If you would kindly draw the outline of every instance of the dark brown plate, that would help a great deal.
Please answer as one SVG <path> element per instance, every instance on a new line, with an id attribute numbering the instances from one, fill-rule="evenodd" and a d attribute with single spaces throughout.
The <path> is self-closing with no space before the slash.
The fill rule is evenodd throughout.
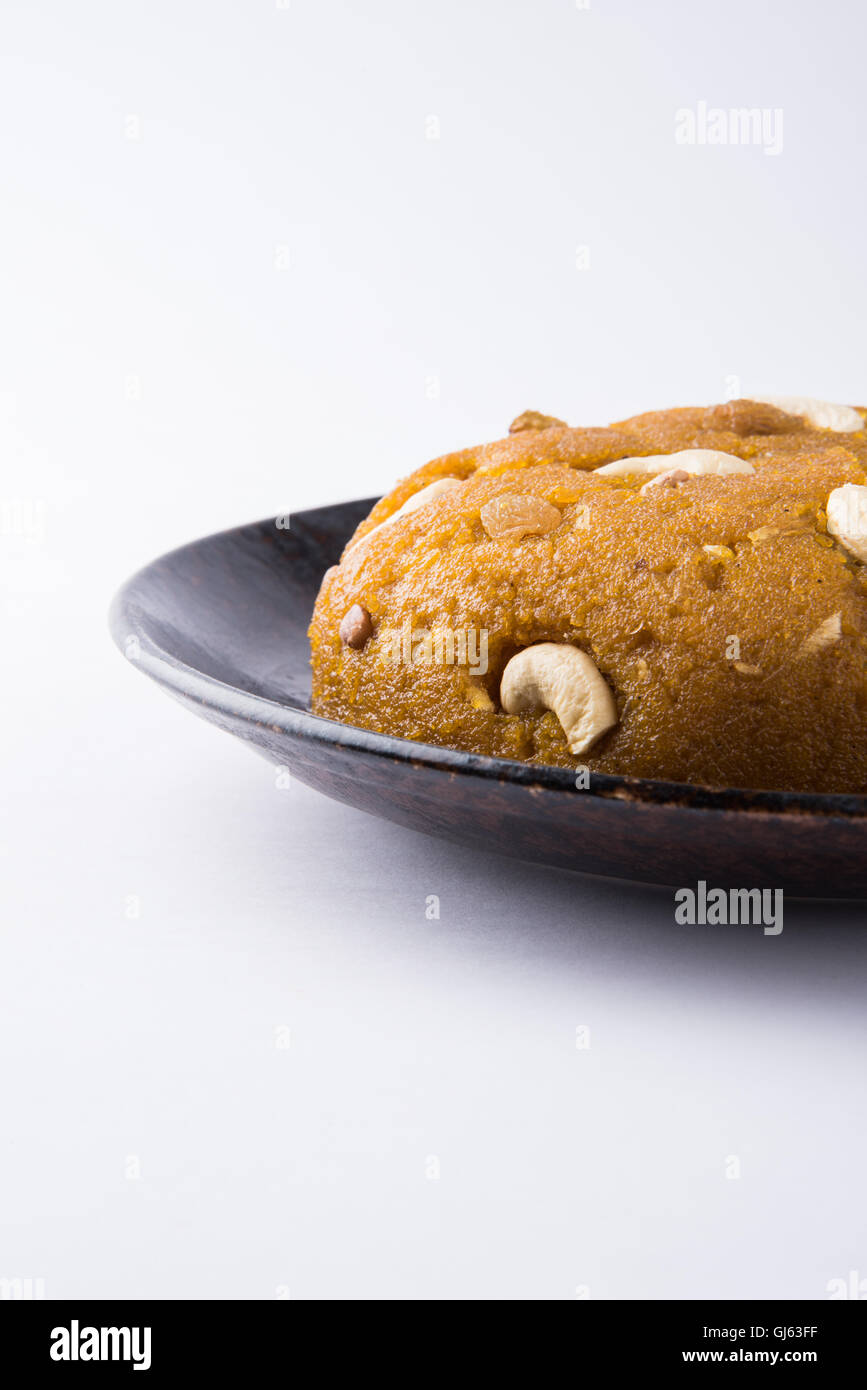
<path id="1" fill-rule="evenodd" d="M 811 897 L 867 897 L 867 797 L 721 790 L 641 779 L 593 775 L 590 789 L 578 791 L 568 770 L 537 767 L 396 739 L 311 715 L 308 623 L 323 571 L 338 559 L 346 539 L 374 503 L 369 499 L 294 514 L 287 530 L 271 519 L 198 540 L 158 559 L 130 579 L 114 600 L 110 624 L 117 645 L 144 671 L 195 712 L 245 740 L 274 763 L 331 797 L 413 828 L 522 859 L 606 876 L 678 886 L 767 887 Z"/>

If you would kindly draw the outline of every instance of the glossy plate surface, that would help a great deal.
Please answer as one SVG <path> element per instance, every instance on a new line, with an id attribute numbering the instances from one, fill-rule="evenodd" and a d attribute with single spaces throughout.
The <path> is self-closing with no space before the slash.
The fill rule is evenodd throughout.
<path id="1" fill-rule="evenodd" d="M 331 797 L 413 828 L 522 859 L 608 876 L 677 886 L 768 887 L 813 897 L 867 897 L 867 797 L 716 790 L 638 779 L 594 775 L 591 789 L 578 791 L 568 770 L 534 767 L 401 740 L 321 719 L 309 712 L 310 674 L 307 628 L 320 581 L 375 498 L 294 514 L 288 529 L 279 529 L 273 518 L 199 540 L 158 559 L 130 579 L 116 597 L 110 614 L 113 637 L 128 658 L 196 713 L 246 741 L 274 763 Z"/>

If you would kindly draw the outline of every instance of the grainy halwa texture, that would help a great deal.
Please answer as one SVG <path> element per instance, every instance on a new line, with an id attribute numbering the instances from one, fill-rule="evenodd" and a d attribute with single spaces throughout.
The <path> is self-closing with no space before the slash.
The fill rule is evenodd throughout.
<path id="1" fill-rule="evenodd" d="M 438 458 L 404 479 L 376 505 L 322 585 L 311 624 L 314 711 L 329 718 L 403 737 L 522 761 L 720 786 L 851 792 L 867 792 L 867 571 L 826 529 L 829 492 L 846 483 L 867 484 L 867 435 L 812 428 L 805 419 L 747 401 L 642 414 L 606 428 L 524 428 L 500 441 Z M 560 722 L 550 710 L 507 715 L 499 703 L 503 666 L 520 649 L 539 642 L 573 643 L 591 656 L 613 691 L 619 723 L 582 756 L 570 755 Z M 677 485 L 641 489 L 648 476 L 600 477 L 593 469 L 619 458 L 669 453 L 690 448 L 714 449 L 751 461 L 755 475 L 695 476 Z M 488 643 L 488 672 L 474 676 L 467 665 L 389 661 L 390 634 L 407 626 L 412 630 L 485 630 Z M 559 510 L 559 523 L 542 534 L 490 538 L 479 516 L 484 505 L 507 493 L 536 497 Z M 361 539 L 424 486 L 446 476 L 462 481 L 417 510 Z M 373 633 L 360 650 L 341 642 L 340 623 L 355 604 L 369 612 Z M 824 624 L 825 641 L 807 641 Z"/>

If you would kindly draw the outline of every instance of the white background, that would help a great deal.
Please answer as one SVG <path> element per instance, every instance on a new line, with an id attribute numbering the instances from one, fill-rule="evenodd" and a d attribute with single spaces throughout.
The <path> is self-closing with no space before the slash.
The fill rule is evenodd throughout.
<path id="1" fill-rule="evenodd" d="M 593 425 L 642 410 L 769 388 L 864 404 L 864 19 L 858 4 L 595 0 L 587 11 L 566 0 L 292 0 L 6 3 L 0 69 L 3 211 L 0 226 L 0 446 L 4 636 L 0 990 L 0 1278 L 39 1278 L 50 1296 L 421 1298 L 827 1297 L 828 1280 L 867 1275 L 863 1190 L 867 1154 L 864 989 L 867 955 L 861 907 L 787 903 L 783 934 L 675 926 L 671 893 L 593 881 L 455 849 L 334 804 L 297 785 L 279 791 L 271 767 L 165 698 L 110 647 L 104 616 L 113 591 L 132 569 L 186 539 L 267 514 L 375 493 L 434 454 L 497 435 L 527 406 Z M 783 150 L 677 145 L 674 113 L 702 102 L 783 110 Z M 425 919 L 426 895 L 440 895 L 440 921 Z"/>

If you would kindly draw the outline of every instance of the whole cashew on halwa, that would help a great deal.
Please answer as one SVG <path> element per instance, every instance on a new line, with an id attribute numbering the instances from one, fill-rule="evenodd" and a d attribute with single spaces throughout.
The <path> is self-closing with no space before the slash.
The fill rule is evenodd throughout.
<path id="1" fill-rule="evenodd" d="M 546 708 L 555 714 L 564 730 L 570 752 L 576 755 L 585 752 L 608 730 L 618 723 L 617 707 L 609 687 L 590 657 L 576 646 L 548 642 L 530 646 L 518 653 L 507 663 L 501 680 L 500 699 L 505 712 L 513 714 Z"/>

